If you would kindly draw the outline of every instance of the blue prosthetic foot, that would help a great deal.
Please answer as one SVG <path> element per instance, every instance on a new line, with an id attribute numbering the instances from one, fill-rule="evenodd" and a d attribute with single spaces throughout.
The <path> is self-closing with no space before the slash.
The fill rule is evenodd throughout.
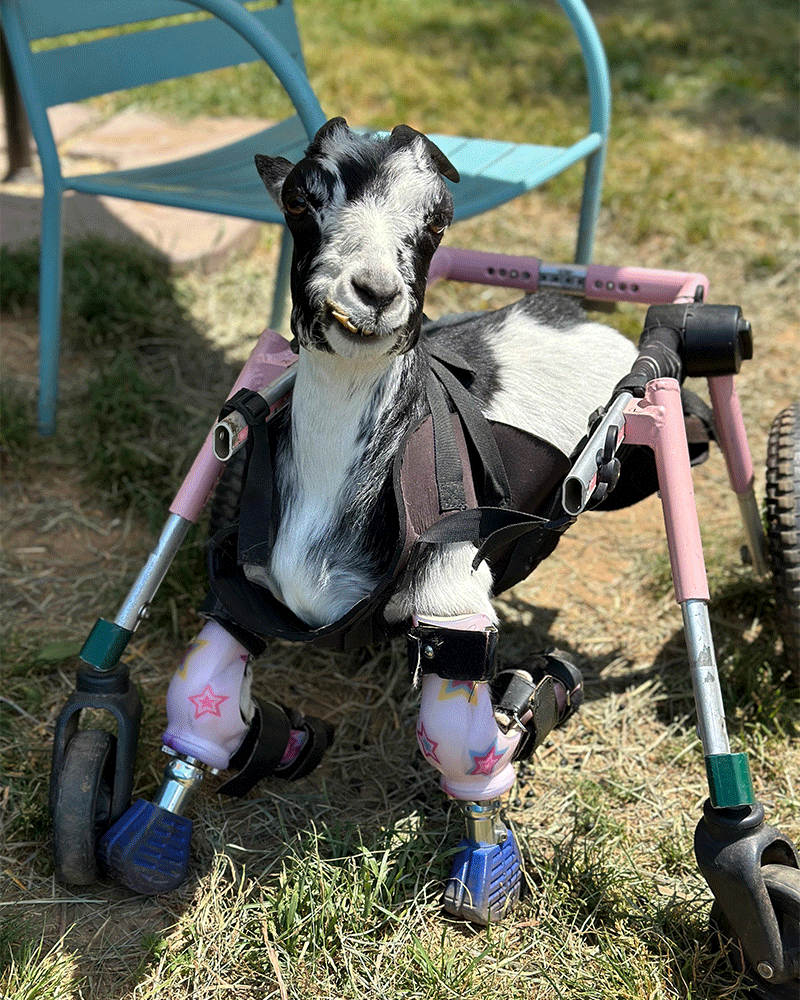
<path id="1" fill-rule="evenodd" d="M 189 865 L 189 852 L 192 828 L 191 820 L 171 812 L 154 803 L 138 799 L 131 807 L 100 839 L 97 850 L 97 856 L 109 875 L 139 894 L 152 895 L 166 892 L 178 887 L 187 878 Z"/>
<path id="2" fill-rule="evenodd" d="M 153 802 L 137 800 L 128 810 L 100 839 L 97 850 L 98 859 L 109 874 L 134 892 L 147 895 L 163 893 L 178 887 L 188 876 L 192 822 L 181 814 L 209 769 L 198 760 L 179 755 L 168 748 L 163 748 L 171 758 L 165 770 L 164 778 Z"/>
<path id="3" fill-rule="evenodd" d="M 522 880 L 522 867 L 521 858 L 513 832 L 498 821 L 499 802 L 485 803 L 464 803 L 460 804 L 467 818 L 467 837 L 461 843 L 452 865 L 443 900 L 445 910 L 455 916 L 483 925 L 501 921 L 519 899 Z"/>

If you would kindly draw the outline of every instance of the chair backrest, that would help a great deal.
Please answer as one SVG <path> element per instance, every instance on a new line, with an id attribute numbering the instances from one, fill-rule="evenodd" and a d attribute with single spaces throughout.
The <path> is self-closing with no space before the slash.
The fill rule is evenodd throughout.
<path id="1" fill-rule="evenodd" d="M 590 100 L 590 118 L 592 131 L 602 135 L 607 139 L 610 128 L 611 110 L 611 84 L 608 63 L 603 44 L 593 20 L 583 0 L 557 0 L 572 26 L 581 47 L 587 78 L 587 83 Z"/>
<path id="2" fill-rule="evenodd" d="M 40 101 L 48 107 L 146 84 L 257 60 L 260 54 L 238 33 L 218 18 L 199 13 L 196 6 L 182 0 L 3 0 L 4 7 L 16 8 L 22 31 L 29 43 L 47 38 L 47 44 L 35 46 L 29 57 Z M 248 12 L 279 42 L 304 73 L 305 69 L 291 0 L 279 0 L 269 7 L 259 6 Z M 242 4 L 217 3 L 199 4 L 223 16 Z M 125 26 L 123 31 L 82 40 L 81 33 Z"/>

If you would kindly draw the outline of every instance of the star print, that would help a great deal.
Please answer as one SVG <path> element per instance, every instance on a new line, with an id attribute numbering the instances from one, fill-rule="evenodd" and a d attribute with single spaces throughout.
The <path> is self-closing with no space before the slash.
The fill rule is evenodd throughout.
<path id="1" fill-rule="evenodd" d="M 475 686 L 474 682 L 463 680 L 448 680 L 442 684 L 437 700 L 442 701 L 448 700 L 455 697 L 465 696 L 467 701 L 471 701 Z"/>
<path id="2" fill-rule="evenodd" d="M 504 758 L 506 750 L 498 754 L 496 742 L 493 742 L 482 754 L 474 751 L 469 751 L 474 763 L 473 769 L 469 773 L 472 775 L 491 775 L 495 769 L 496 765 Z"/>
<path id="3" fill-rule="evenodd" d="M 220 695 L 215 694 L 210 684 L 207 684 L 200 694 L 189 696 L 189 700 L 195 705 L 195 720 L 206 714 L 221 717 L 220 707 L 224 701 L 228 700 L 228 696 Z"/>
<path id="4" fill-rule="evenodd" d="M 432 741 L 425 732 L 424 725 L 420 724 L 416 734 L 420 748 L 424 756 L 428 759 L 441 763 L 436 753 L 439 744 L 435 741 Z"/>
<path id="5" fill-rule="evenodd" d="M 188 648 L 183 660 L 176 672 L 182 680 L 186 680 L 187 674 L 187 668 L 189 661 L 194 654 L 208 645 L 208 641 L 204 640 L 196 639 Z"/>

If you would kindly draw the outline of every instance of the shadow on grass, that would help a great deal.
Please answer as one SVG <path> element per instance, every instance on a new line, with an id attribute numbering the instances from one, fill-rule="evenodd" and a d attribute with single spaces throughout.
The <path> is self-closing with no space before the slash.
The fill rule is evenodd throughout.
<path id="1" fill-rule="evenodd" d="M 756 134 L 793 142 L 798 139 L 797 111 L 796 6 L 780 0 L 760 3 L 755 0 L 705 0 L 701 3 L 676 0 L 645 12 L 636 0 L 609 3 L 599 0 L 589 5 L 603 42 L 611 69 L 612 85 L 620 111 L 627 101 L 648 104 L 668 104 L 695 124 L 734 125 Z M 566 20 L 558 9 L 524 4 L 493 4 L 476 11 L 473 7 L 431 18 L 423 6 L 410 21 L 380 22 L 380 44 L 404 48 L 413 34 L 415 54 L 424 53 L 448 72 L 473 76 L 477 82 L 503 68 L 501 99 L 519 107 L 531 106 L 539 95 L 554 95 L 569 103 L 586 91 L 583 62 Z"/>
<path id="2" fill-rule="evenodd" d="M 728 731 L 731 735 L 745 738 L 755 730 L 793 740 L 800 731 L 800 706 L 797 670 L 784 656 L 774 595 L 770 582 L 740 576 L 732 579 L 715 590 L 709 603 L 709 611 Z M 683 631 L 677 631 L 655 656 L 653 670 L 660 673 L 671 698 L 659 710 L 666 713 L 664 721 L 676 715 L 694 714 L 694 698 L 687 664 Z"/>
<path id="3" fill-rule="evenodd" d="M 150 520 L 169 503 L 237 371 L 196 327 L 165 263 L 135 246 L 114 245 L 96 237 L 66 246 L 62 300 L 63 331 L 62 398 L 59 429 L 54 446 L 68 453 L 83 471 L 87 485 L 98 489 L 98 500 L 118 510 L 133 508 L 139 518 Z M 34 244 L 16 251 L 0 250 L 0 309 L 13 315 L 35 310 L 38 297 L 38 247 Z M 16 412 L 4 442 L 6 451 L 19 462 L 29 441 L 27 421 Z M 49 443 L 35 438 L 44 449 Z"/>
<path id="4" fill-rule="evenodd" d="M 771 583 L 742 574 L 733 577 L 712 595 L 709 608 L 727 724 L 732 735 L 744 735 L 755 727 L 794 739 L 800 731 L 800 707 L 797 668 L 784 658 L 778 615 Z M 588 660 L 577 641 L 574 645 L 559 639 L 559 646 L 574 657 L 583 672 L 586 685 L 585 698 L 589 701 L 624 692 L 648 680 L 659 678 L 662 695 L 655 705 L 655 717 L 667 726 L 683 716 L 695 717 L 694 698 L 683 630 L 676 631 L 659 649 L 654 649 L 650 666 L 629 669 L 610 677 L 603 674 L 610 664 L 624 662 L 625 651 L 622 645 Z M 504 597 L 504 602 L 513 612 L 502 619 L 501 657 L 505 649 L 509 660 L 521 663 L 554 643 L 549 634 L 559 612 Z M 518 612 L 532 613 L 533 624 L 524 626 L 515 619 Z M 688 721 L 687 730 L 694 728 L 694 721 Z"/>
<path id="5" fill-rule="evenodd" d="M 59 479 L 61 469 L 79 470 L 80 485 L 91 503 L 126 518 L 153 535 L 159 532 L 168 514 L 168 507 L 238 372 L 196 325 L 165 263 L 135 246 L 109 243 L 98 237 L 67 245 L 64 257 L 61 384 L 58 430 L 53 439 L 43 439 L 35 432 L 34 402 L 14 379 L 13 364 L 6 359 L 3 389 L 2 458 L 6 480 Z M 3 248 L 0 263 L 0 308 L 8 316 L 32 314 L 38 300 L 38 247 L 33 244 L 13 252 Z M 199 546 L 191 541 L 179 551 L 166 583 L 168 593 L 188 595 L 182 603 L 201 601 L 205 573 Z"/>

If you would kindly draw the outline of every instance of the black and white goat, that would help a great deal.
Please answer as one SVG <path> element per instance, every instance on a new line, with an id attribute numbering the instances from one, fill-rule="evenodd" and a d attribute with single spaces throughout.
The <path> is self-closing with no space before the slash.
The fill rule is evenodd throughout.
<path id="1" fill-rule="evenodd" d="M 373 591 L 393 540 L 376 539 L 368 529 L 398 449 L 424 413 L 429 362 L 426 343 L 444 341 L 469 362 L 475 376 L 470 388 L 488 419 L 526 430 L 569 454 L 586 431 L 588 416 L 607 401 L 616 382 L 630 367 L 636 348 L 617 332 L 587 320 L 575 302 L 564 296 L 529 296 L 508 308 L 422 328 L 426 277 L 431 258 L 452 218 L 452 197 L 441 176 L 458 180 L 453 167 L 427 138 L 402 125 L 383 141 L 351 133 L 343 119 L 333 119 L 319 132 L 305 159 L 295 166 L 280 158 L 256 157 L 257 168 L 269 192 L 282 208 L 294 238 L 292 329 L 300 348 L 289 431 L 281 441 L 275 469 L 282 506 L 270 565 L 249 572 L 310 626 L 333 623 Z M 491 578 L 487 565 L 473 571 L 474 545 L 464 543 L 442 547 L 426 564 L 424 574 L 408 573 L 386 611 L 396 619 L 480 614 L 494 622 Z"/>
<path id="2" fill-rule="evenodd" d="M 605 402 L 636 356 L 635 346 L 611 328 L 587 320 L 576 301 L 555 294 L 527 296 L 505 309 L 429 322 L 422 315 L 428 265 L 454 213 L 446 179 L 458 181 L 455 170 L 433 142 L 405 125 L 380 138 L 355 134 L 340 117 L 321 128 L 300 163 L 257 155 L 256 164 L 267 190 L 281 207 L 294 239 L 292 330 L 300 349 L 290 406 L 272 420 L 261 445 L 270 449 L 271 485 L 260 490 L 270 510 L 249 509 L 249 534 L 262 532 L 261 557 L 249 561 L 242 545 L 233 556 L 240 594 L 251 588 L 241 607 L 226 606 L 224 585 L 217 588 L 208 623 L 170 685 L 165 743 L 175 752 L 214 768 L 243 768 L 231 791 L 241 793 L 266 774 L 299 777 L 317 763 L 330 735 L 318 721 L 291 717 L 275 706 L 255 705 L 250 696 L 248 658 L 254 650 L 253 600 L 266 610 L 261 634 L 273 634 L 268 621 L 292 620 L 298 636 L 326 634 L 360 606 L 407 631 L 413 665 L 422 687 L 418 740 L 424 756 L 441 772 L 443 789 L 463 804 L 469 836 L 455 864 L 445 904 L 453 912 L 481 922 L 497 918 L 519 891 L 519 860 L 513 838 L 497 820 L 498 798 L 514 781 L 513 763 L 576 708 L 581 692 L 578 672 L 558 656 L 544 656 L 528 669 L 495 673 L 496 617 L 491 600 L 497 584 L 489 560 L 476 560 L 480 539 L 445 531 L 435 545 L 417 524 L 417 539 L 398 560 L 404 515 L 398 458 L 433 410 L 432 371 L 447 370 L 444 419 L 433 420 L 431 460 L 436 465 L 447 450 L 463 464 L 476 445 L 449 411 L 458 409 L 458 381 L 487 425 L 537 444 L 551 478 L 586 432 L 589 415 Z M 503 891 L 493 899 L 471 862 L 478 845 L 491 846 Z M 467 507 L 486 506 L 479 482 L 466 487 Z M 505 503 L 517 504 L 515 483 Z"/>

